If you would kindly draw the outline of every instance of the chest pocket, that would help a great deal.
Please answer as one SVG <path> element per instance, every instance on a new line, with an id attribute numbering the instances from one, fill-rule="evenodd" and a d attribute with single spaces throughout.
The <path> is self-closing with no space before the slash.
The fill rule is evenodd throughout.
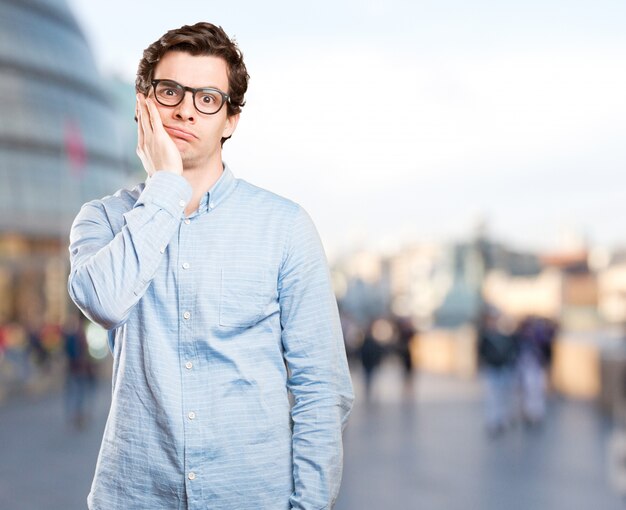
<path id="1" fill-rule="evenodd" d="M 251 271 L 231 269 L 222 269 L 221 281 L 219 321 L 221 326 L 244 328 L 252 326 L 278 309 L 276 282 L 268 272 Z"/>

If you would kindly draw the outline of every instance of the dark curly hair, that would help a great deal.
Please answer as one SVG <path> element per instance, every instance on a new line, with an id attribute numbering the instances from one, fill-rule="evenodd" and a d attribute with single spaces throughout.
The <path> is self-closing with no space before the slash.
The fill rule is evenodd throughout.
<path id="1" fill-rule="evenodd" d="M 193 25 L 185 25 L 177 29 L 170 30 L 144 50 L 142 58 L 139 63 L 135 85 L 137 93 L 148 94 L 156 65 L 165 54 L 170 51 L 182 51 L 195 56 L 202 55 L 209 55 L 223 58 L 227 64 L 229 87 L 228 93 L 231 99 L 227 106 L 227 112 L 229 116 L 240 113 L 245 103 L 244 96 L 247 90 L 249 77 L 243 60 L 243 56 L 233 39 L 232 41 L 221 27 L 205 22 L 200 22 Z"/>

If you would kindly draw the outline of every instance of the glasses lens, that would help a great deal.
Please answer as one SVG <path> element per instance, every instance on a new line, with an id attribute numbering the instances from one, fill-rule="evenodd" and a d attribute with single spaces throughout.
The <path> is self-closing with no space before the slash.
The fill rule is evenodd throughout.
<path id="1" fill-rule="evenodd" d="M 194 98 L 196 107 L 201 113 L 213 114 L 220 110 L 221 107 L 224 100 L 223 96 L 216 90 L 210 89 L 197 90 Z"/>
<path id="2" fill-rule="evenodd" d="M 155 97 L 163 105 L 173 106 L 180 103 L 184 94 L 184 89 L 178 84 L 176 82 L 164 80 L 159 82 L 158 83 L 155 88 Z"/>

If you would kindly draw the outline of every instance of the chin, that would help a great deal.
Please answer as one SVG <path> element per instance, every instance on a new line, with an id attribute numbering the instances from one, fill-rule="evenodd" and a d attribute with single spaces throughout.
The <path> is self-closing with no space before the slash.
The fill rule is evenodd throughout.
<path id="1" fill-rule="evenodd" d="M 173 138 L 174 143 L 181 154 L 182 155 L 189 149 L 189 145 L 186 141 L 179 139 Z"/>
<path id="2" fill-rule="evenodd" d="M 183 149 L 179 147 L 179 152 L 184 166 L 187 163 L 193 162 L 195 158 L 194 157 L 193 153 L 192 153 L 187 149 L 189 148 Z"/>
<path id="3" fill-rule="evenodd" d="M 183 172 L 187 172 L 191 171 L 197 167 L 197 163 L 196 165 L 197 160 L 194 158 L 187 156 L 186 158 L 184 154 L 182 154 Z"/>

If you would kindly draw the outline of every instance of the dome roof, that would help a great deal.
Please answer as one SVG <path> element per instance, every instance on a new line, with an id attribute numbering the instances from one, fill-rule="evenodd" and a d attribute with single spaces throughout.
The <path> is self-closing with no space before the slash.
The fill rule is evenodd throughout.
<path id="1" fill-rule="evenodd" d="M 126 181 L 126 171 L 117 126 L 115 109 L 103 85 L 86 40 L 64 0 L 0 0 L 0 154 L 0 232 L 12 232 L 41 236 L 65 236 L 79 208 L 85 201 L 112 193 Z"/>

